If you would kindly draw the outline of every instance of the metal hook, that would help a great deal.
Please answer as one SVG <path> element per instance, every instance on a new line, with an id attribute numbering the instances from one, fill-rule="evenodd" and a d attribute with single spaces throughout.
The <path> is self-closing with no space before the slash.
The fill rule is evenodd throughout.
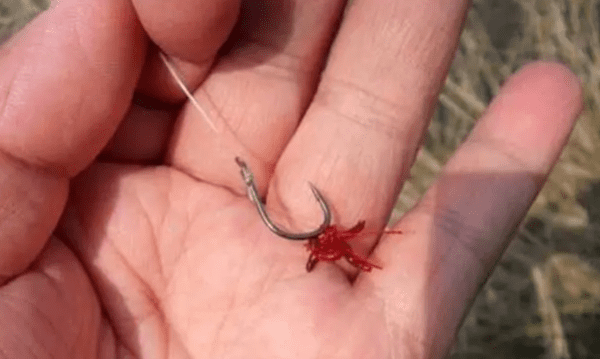
<path id="1" fill-rule="evenodd" d="M 320 192 L 310 182 L 309 184 L 312 191 L 323 212 L 324 219 L 319 228 L 310 232 L 300 233 L 291 233 L 281 229 L 274 224 L 268 215 L 258 194 L 254 181 L 254 177 L 251 171 L 245 162 L 237 156 L 235 160 L 241 169 L 241 174 L 246 185 L 249 199 L 256 204 L 256 206 L 261 218 L 265 224 L 272 232 L 281 237 L 292 240 L 302 240 L 316 237 L 325 231 L 326 228 L 330 225 L 331 219 L 331 213 L 328 206 Z"/>

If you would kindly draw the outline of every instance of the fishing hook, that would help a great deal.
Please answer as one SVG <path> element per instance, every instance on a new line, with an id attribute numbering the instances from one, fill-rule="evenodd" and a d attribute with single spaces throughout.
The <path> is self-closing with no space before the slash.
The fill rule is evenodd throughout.
<path id="1" fill-rule="evenodd" d="M 310 232 L 300 233 L 291 233 L 283 230 L 273 223 L 266 211 L 260 198 L 254 182 L 254 178 L 253 174 L 245 162 L 241 158 L 237 157 L 235 159 L 236 163 L 240 166 L 241 170 L 240 172 L 247 188 L 249 198 L 256 206 L 262 220 L 265 224 L 272 232 L 281 237 L 292 240 L 303 240 L 317 237 L 321 234 L 330 226 L 331 218 L 331 212 L 326 202 L 321 194 L 316 187 L 309 183 L 311 189 L 323 212 L 323 222 L 317 229 Z"/>

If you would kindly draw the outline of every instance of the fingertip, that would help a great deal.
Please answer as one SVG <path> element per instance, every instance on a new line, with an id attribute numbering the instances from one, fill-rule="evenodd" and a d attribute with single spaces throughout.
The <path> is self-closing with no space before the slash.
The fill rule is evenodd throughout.
<path id="1" fill-rule="evenodd" d="M 546 103 L 546 108 L 554 110 L 559 109 L 567 111 L 573 114 L 578 114 L 583 109 L 583 89 L 581 81 L 573 71 L 565 65 L 557 62 L 541 61 L 537 61 L 526 65 L 506 82 L 506 88 L 511 91 L 531 93 L 527 98 L 534 96 L 538 98 L 544 98 Z"/>
<path id="2" fill-rule="evenodd" d="M 240 0 L 218 0 L 208 1 L 180 0 L 173 2 L 166 2 L 158 0 L 133 0 L 134 7 L 143 26 L 153 41 L 169 55 L 188 62 L 204 62 L 213 57 L 227 38 L 237 20 L 240 8 Z"/>
<path id="3" fill-rule="evenodd" d="M 190 90 L 196 89 L 205 78 L 212 66 L 217 53 L 229 36 L 238 18 L 240 10 L 240 0 L 215 0 L 209 1 L 179 0 L 175 2 L 167 2 L 152 0 L 132 0 L 141 23 L 155 45 L 150 48 L 137 89 L 141 93 L 168 103 L 181 103 L 185 98 L 184 93 L 167 69 L 159 53 L 163 52 L 177 69 L 180 78 Z"/>
<path id="4" fill-rule="evenodd" d="M 471 134 L 471 138 L 481 143 L 497 143 L 523 160 L 526 166 L 544 173 L 553 166 L 564 146 L 583 107 L 583 88 L 577 76 L 566 66 L 555 62 L 535 62 L 524 67 L 508 79 Z"/>

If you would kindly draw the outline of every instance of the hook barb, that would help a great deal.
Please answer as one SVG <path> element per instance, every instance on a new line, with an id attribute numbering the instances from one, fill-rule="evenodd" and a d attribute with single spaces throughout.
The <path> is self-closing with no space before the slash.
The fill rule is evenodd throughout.
<path id="1" fill-rule="evenodd" d="M 240 158 L 236 156 L 235 161 L 240 167 L 241 171 L 240 172 L 247 188 L 249 198 L 256 206 L 260 216 L 264 223 L 272 232 L 281 237 L 292 240 L 303 240 L 317 237 L 324 232 L 331 222 L 331 212 L 325 200 L 317 188 L 312 183 L 308 183 L 312 192 L 320 206 L 323 213 L 323 222 L 318 228 L 310 232 L 298 233 L 291 233 L 280 228 L 272 221 L 267 213 L 261 200 L 254 182 L 254 178 L 253 174 L 245 162 Z"/>

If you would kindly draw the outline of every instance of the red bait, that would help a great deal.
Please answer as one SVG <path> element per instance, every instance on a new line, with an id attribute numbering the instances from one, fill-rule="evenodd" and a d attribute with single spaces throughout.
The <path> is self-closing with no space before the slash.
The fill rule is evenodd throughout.
<path id="1" fill-rule="evenodd" d="M 359 221 L 355 226 L 347 230 L 342 229 L 335 225 L 328 226 L 322 233 L 315 237 L 309 239 L 306 247 L 310 254 L 306 267 L 307 272 L 311 272 L 319 261 L 336 261 L 343 257 L 352 265 L 362 271 L 370 272 L 373 268 L 382 269 L 382 267 L 371 262 L 365 258 L 355 253 L 353 249 L 349 245 L 348 241 L 355 237 L 364 229 L 365 221 Z M 394 233 L 399 234 L 403 232 L 399 231 L 386 231 L 383 233 Z"/>
<path id="2" fill-rule="evenodd" d="M 338 260 L 344 257 L 352 265 L 360 270 L 368 272 L 375 268 L 381 269 L 381 267 L 371 262 L 354 252 L 348 242 L 355 237 L 364 229 L 365 221 L 360 221 L 353 227 L 347 230 L 343 229 L 335 225 L 331 225 L 331 212 L 325 200 L 317 188 L 309 183 L 311 189 L 323 212 L 323 220 L 320 226 L 313 231 L 301 233 L 292 233 L 279 228 L 270 218 L 267 213 L 261 200 L 254 182 L 254 177 L 248 165 L 241 159 L 237 156 L 236 162 L 240 167 L 242 177 L 247 188 L 248 196 L 251 201 L 255 204 L 261 218 L 265 224 L 272 232 L 281 237 L 291 240 L 308 240 L 306 247 L 310 253 L 306 266 L 308 272 L 312 271 L 319 261 L 326 261 L 330 262 Z M 383 233 L 403 233 L 400 231 L 386 231 Z"/>

